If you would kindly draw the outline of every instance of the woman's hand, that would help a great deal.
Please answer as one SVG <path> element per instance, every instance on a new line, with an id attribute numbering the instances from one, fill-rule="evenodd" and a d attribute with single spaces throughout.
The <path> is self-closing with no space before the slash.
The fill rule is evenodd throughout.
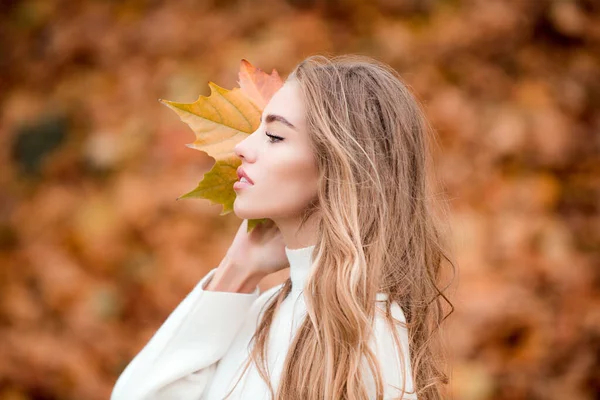
<path id="1" fill-rule="evenodd" d="M 247 233 L 248 220 L 244 218 L 227 252 L 224 260 L 233 265 L 241 271 L 260 278 L 283 269 L 289 267 L 288 260 L 285 251 L 285 245 L 283 238 L 279 229 L 271 219 L 259 224 L 249 233 Z"/>

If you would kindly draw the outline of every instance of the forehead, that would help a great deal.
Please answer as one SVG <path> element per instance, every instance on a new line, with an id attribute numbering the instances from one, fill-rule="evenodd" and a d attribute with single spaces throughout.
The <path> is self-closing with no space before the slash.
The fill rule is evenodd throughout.
<path id="1" fill-rule="evenodd" d="M 263 112 L 263 116 L 270 114 L 280 115 L 297 127 L 301 127 L 304 125 L 305 111 L 300 90 L 297 83 L 294 81 L 286 81 L 282 87 L 273 95 Z"/>

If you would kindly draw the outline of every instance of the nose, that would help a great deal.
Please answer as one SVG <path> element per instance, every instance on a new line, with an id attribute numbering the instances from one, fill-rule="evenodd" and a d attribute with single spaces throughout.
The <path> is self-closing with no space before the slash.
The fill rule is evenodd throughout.
<path id="1" fill-rule="evenodd" d="M 239 158 L 243 160 L 247 160 L 247 156 L 248 156 L 246 147 L 247 143 L 247 141 L 250 136 L 249 136 L 244 139 L 236 144 L 234 147 L 234 152 Z"/>
<path id="2" fill-rule="evenodd" d="M 257 151 L 256 146 L 253 142 L 259 134 L 260 129 L 258 127 L 257 129 L 235 145 L 234 148 L 234 152 L 238 157 L 244 161 L 249 162 L 254 162 L 257 155 Z"/>

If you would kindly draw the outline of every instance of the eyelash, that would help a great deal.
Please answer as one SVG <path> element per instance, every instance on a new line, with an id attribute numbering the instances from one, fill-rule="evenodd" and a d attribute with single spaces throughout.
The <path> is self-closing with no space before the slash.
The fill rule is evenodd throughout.
<path id="1" fill-rule="evenodd" d="M 268 132 L 265 132 L 266 136 L 268 136 L 270 138 L 269 141 L 271 143 L 276 143 L 283 140 L 283 138 L 269 134 Z"/>

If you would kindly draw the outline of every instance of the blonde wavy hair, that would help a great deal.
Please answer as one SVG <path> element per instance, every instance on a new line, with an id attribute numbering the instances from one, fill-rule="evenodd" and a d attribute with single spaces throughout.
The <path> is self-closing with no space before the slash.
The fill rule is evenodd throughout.
<path id="1" fill-rule="evenodd" d="M 384 384 L 377 358 L 368 345 L 372 332 L 378 291 L 388 294 L 385 317 L 400 350 L 400 339 L 394 325 L 400 323 L 391 316 L 391 303 L 396 302 L 405 314 L 409 340 L 411 371 L 415 390 L 420 400 L 442 399 L 443 383 L 448 382 L 439 332 L 440 324 L 453 312 L 453 306 L 439 287 L 443 265 L 453 266 L 442 244 L 432 188 L 429 163 L 432 132 L 416 99 L 391 67 L 365 56 L 351 55 L 331 57 L 316 55 L 307 58 L 297 65 L 287 79 L 295 79 L 299 84 L 305 105 L 308 132 L 320 173 L 317 199 L 307 208 L 302 224 L 318 212 L 318 230 L 313 263 L 305 291 L 307 314 L 289 348 L 276 395 L 270 382 L 265 352 L 271 324 L 281 303 L 291 291 L 291 280 L 287 279 L 265 308 L 252 340 L 253 347 L 244 369 L 254 362 L 260 375 L 268 385 L 273 399 L 298 400 L 345 399 L 351 400 L 369 399 L 369 392 L 364 380 L 363 360 L 367 360 L 371 372 L 375 378 L 376 399 L 383 399 Z M 443 300 L 452 310 L 445 317 Z M 401 369 L 407 374 L 404 361 Z"/>

